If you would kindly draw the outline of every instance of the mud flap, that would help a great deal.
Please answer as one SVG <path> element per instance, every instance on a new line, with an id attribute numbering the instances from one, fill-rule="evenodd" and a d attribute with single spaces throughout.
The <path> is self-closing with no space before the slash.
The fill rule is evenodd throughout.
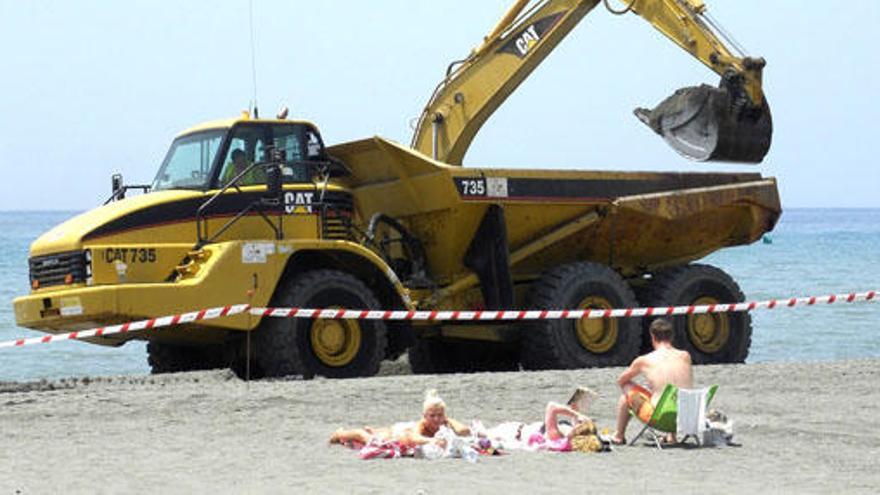
<path id="1" fill-rule="evenodd" d="M 486 309 L 506 309 L 513 307 L 514 297 L 512 278 L 510 266 L 508 242 L 504 211 L 499 205 L 491 205 L 487 210 L 463 260 L 465 265 L 478 275 L 484 299 Z"/>
<path id="2" fill-rule="evenodd" d="M 743 95 L 736 96 L 726 87 L 716 88 L 706 85 L 680 89 L 652 110 L 637 108 L 634 113 L 640 120 L 662 136 L 667 143 L 680 154 L 692 160 L 753 163 L 760 163 L 768 152 L 772 138 L 772 119 L 766 100 L 759 106 L 751 105 Z"/>

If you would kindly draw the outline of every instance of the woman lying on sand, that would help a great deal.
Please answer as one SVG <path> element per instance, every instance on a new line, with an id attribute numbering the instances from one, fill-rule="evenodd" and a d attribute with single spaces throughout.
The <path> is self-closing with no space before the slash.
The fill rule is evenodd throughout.
<path id="1" fill-rule="evenodd" d="M 503 423 L 485 432 L 486 436 L 491 440 L 498 441 L 509 447 L 530 447 L 561 451 L 571 450 L 570 442 L 581 424 L 591 422 L 590 418 L 584 413 L 588 412 L 590 401 L 596 397 L 595 393 L 588 389 L 582 387 L 577 389 L 565 406 L 554 402 L 548 403 L 545 409 L 543 422 L 526 423 L 520 422 L 511 422 Z"/>
<path id="2" fill-rule="evenodd" d="M 446 404 L 437 394 L 436 390 L 427 390 L 423 405 L 423 416 L 418 422 L 398 422 L 389 427 L 372 428 L 368 426 L 357 429 L 339 429 L 330 436 L 330 443 L 347 445 L 356 444 L 366 445 L 373 441 L 394 441 L 410 447 L 431 443 L 442 444 L 441 440 L 433 438 L 442 426 L 446 426 L 459 436 L 467 436 L 471 433 L 469 428 L 463 424 L 446 416 Z"/>

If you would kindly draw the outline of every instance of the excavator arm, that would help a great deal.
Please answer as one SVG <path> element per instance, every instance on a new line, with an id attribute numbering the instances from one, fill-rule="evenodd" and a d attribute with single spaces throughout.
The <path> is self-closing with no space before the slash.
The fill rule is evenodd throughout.
<path id="1" fill-rule="evenodd" d="M 763 59 L 746 58 L 710 17 L 702 0 L 621 0 L 624 9 L 615 11 L 606 0 L 602 0 L 611 12 L 621 14 L 636 13 L 682 48 L 721 76 L 721 84 L 717 89 L 706 85 L 681 89 L 652 110 L 636 109 L 636 116 L 659 134 L 677 151 L 686 157 L 700 161 L 719 161 L 760 162 L 769 150 L 772 132 L 771 116 L 762 89 Z M 412 148 L 446 163 L 460 165 L 469 146 L 482 125 L 507 98 L 601 0 L 517 0 L 483 42 L 465 59 L 452 64 L 420 116 L 412 142 Z"/>

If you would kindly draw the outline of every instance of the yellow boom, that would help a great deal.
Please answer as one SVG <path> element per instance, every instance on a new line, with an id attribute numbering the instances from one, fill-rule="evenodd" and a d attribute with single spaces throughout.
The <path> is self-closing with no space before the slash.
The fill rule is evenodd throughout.
<path id="1" fill-rule="evenodd" d="M 744 57 L 730 40 L 723 40 L 723 31 L 706 15 L 706 7 L 701 0 L 625 0 L 623 10 L 613 10 L 608 0 L 604 0 L 606 7 L 614 13 L 635 13 L 722 77 L 721 89 L 705 86 L 680 90 L 652 111 L 640 109 L 635 114 L 683 155 L 698 160 L 760 162 L 769 148 L 772 126 L 762 89 L 763 60 Z M 475 135 L 490 116 L 580 21 L 583 17 L 599 4 L 599 0 L 517 0 L 481 44 L 465 59 L 452 64 L 421 114 L 412 142 L 413 148 L 438 160 L 455 165 L 460 165 Z"/>

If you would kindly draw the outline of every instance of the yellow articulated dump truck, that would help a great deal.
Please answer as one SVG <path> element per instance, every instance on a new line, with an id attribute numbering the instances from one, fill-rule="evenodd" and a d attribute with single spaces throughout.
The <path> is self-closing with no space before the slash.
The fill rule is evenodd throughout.
<path id="1" fill-rule="evenodd" d="M 458 310 L 616 308 L 738 302 L 745 298 L 735 282 L 719 269 L 693 262 L 720 248 L 751 243 L 773 228 L 781 212 L 775 180 L 756 173 L 670 173 L 488 169 L 459 166 L 467 148 L 482 123 L 598 1 L 553 0 L 541 2 L 518 1 L 479 47 L 451 68 L 425 108 L 410 148 L 378 137 L 326 147 L 315 124 L 285 118 L 261 119 L 249 115 L 202 124 L 177 135 L 153 182 L 139 195 L 126 194 L 132 187 L 115 180 L 111 201 L 51 229 L 32 244 L 30 255 L 31 293 L 13 301 L 18 325 L 49 332 L 61 332 L 231 304 L 248 303 L 256 307 Z M 366 377 L 376 373 L 381 361 L 407 353 L 414 373 L 434 373 L 526 369 L 565 369 L 626 364 L 645 347 L 643 322 L 638 319 L 554 320 L 531 322 L 399 322 L 265 318 L 244 314 L 156 331 L 91 338 L 92 344 L 121 345 L 128 339 L 146 339 L 149 361 L 155 373 L 230 366 L 260 376 Z M 616 12 L 637 13 L 722 76 L 721 86 L 682 89 L 654 109 L 636 113 L 680 153 L 697 160 L 760 162 L 770 146 L 770 114 L 761 89 L 762 60 L 733 55 L 706 16 L 703 3 L 693 0 L 635 0 Z M 676 317 L 676 341 L 702 363 L 741 362 L 748 356 L 752 326 L 747 313 Z"/>

